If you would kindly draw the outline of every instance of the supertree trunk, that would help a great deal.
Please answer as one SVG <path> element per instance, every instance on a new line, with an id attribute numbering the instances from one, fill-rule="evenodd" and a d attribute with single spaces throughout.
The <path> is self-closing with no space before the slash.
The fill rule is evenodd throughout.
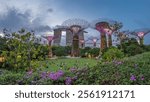
<path id="1" fill-rule="evenodd" d="M 144 45 L 144 38 L 140 38 L 140 45 Z"/>
<path id="2" fill-rule="evenodd" d="M 112 45 L 112 36 L 110 35 L 108 35 L 108 47 L 111 47 Z"/>
<path id="3" fill-rule="evenodd" d="M 101 33 L 101 52 L 103 52 L 107 47 L 107 43 L 106 34 L 105 33 Z"/>
<path id="4" fill-rule="evenodd" d="M 78 34 L 76 34 L 73 36 L 73 40 L 72 44 L 73 42 L 72 47 L 72 56 L 75 57 L 79 57 L 79 38 Z"/>
<path id="5" fill-rule="evenodd" d="M 52 54 L 53 56 L 52 51 L 51 42 L 50 40 L 48 48 L 49 50 L 48 54 L 48 58 L 52 58 Z"/>
<path id="6" fill-rule="evenodd" d="M 95 49 L 96 47 L 96 43 L 95 41 L 93 46 L 94 46 Z"/>

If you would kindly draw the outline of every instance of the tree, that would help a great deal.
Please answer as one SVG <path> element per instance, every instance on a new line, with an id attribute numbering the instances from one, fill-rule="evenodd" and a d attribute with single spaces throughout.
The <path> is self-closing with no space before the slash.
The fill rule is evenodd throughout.
<path id="1" fill-rule="evenodd" d="M 10 69 L 16 69 L 14 70 L 23 69 L 30 69 L 34 67 L 32 65 L 31 62 L 34 58 L 35 59 L 39 58 L 41 61 L 41 57 L 44 55 L 40 56 L 42 55 L 38 55 L 42 53 L 47 54 L 42 50 L 43 46 L 35 46 L 35 39 L 34 32 L 26 32 L 26 31 L 22 29 L 23 30 L 21 30 L 17 32 L 12 33 L 10 38 L 7 39 L 6 46 L 7 48 L 6 49 L 2 51 L 2 55 L 4 56 L 6 60 L 3 64 L 3 67 Z"/>

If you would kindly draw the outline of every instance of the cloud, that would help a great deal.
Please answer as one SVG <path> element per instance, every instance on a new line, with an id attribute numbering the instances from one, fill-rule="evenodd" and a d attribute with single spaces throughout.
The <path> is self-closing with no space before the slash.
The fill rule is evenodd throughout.
<path id="1" fill-rule="evenodd" d="M 53 10 L 54 9 L 50 8 L 47 10 L 49 13 L 53 12 Z"/>
<path id="2" fill-rule="evenodd" d="M 5 28 L 9 29 L 16 30 L 20 28 L 27 27 L 29 23 L 29 19 L 30 15 L 29 12 L 25 12 L 24 14 L 18 13 L 16 9 L 9 9 L 7 13 L 7 15 L 3 16 L 0 17 L 1 18 L 0 21 L 0 28 Z"/>
<path id="3" fill-rule="evenodd" d="M 47 21 L 46 17 L 50 15 L 53 11 L 53 9 L 47 6 L 43 6 L 43 4 L 38 0 L 34 0 L 30 2 L 29 1 L 29 0 L 24 1 L 22 0 L 12 0 L 6 1 L 0 0 L 0 7 L 1 5 L 0 14 L 0 29 L 2 30 L 4 28 L 11 29 L 11 31 L 15 31 L 21 29 L 21 28 L 25 28 L 29 30 L 32 29 L 32 30 L 36 30 L 38 32 L 43 32 L 50 31 L 51 29 L 51 28 Z M 45 23 L 46 22 L 48 23 Z"/>

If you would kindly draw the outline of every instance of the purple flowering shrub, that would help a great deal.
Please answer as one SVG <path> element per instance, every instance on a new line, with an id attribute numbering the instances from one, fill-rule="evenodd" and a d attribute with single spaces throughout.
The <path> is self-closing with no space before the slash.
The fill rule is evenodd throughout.
<path id="1" fill-rule="evenodd" d="M 59 70 L 55 72 L 43 71 L 36 71 L 30 70 L 25 73 L 22 79 L 18 80 L 17 80 L 16 84 L 25 85 L 25 84 L 32 85 L 70 85 L 74 84 L 74 81 L 78 79 L 77 78 L 75 71 L 78 69 L 74 68 L 70 68 L 70 70 L 66 72 L 62 70 Z"/>
<path id="2" fill-rule="evenodd" d="M 78 76 L 78 80 L 76 80 L 75 84 L 84 84 L 92 85 L 90 84 L 103 85 L 137 85 L 150 84 L 150 76 L 149 78 L 150 72 L 150 53 L 143 53 L 145 54 L 138 55 L 133 57 L 125 58 L 121 60 L 114 60 L 111 62 L 99 63 L 99 64 L 92 68 L 86 69 L 88 70 L 83 69 L 82 74 L 81 72 Z"/>
<path id="3" fill-rule="evenodd" d="M 150 76 L 149 78 L 150 72 L 150 52 L 148 53 L 144 53 L 140 55 L 137 55 L 132 57 L 128 57 L 121 60 L 117 59 L 112 61 L 103 62 L 99 62 L 96 66 L 92 67 L 89 68 L 85 66 L 85 68 L 77 68 L 73 67 L 67 70 L 48 71 L 39 69 L 31 69 L 26 72 L 21 72 L 23 71 L 17 72 L 15 72 L 0 70 L 0 84 L 8 84 L 15 85 L 13 84 L 26 85 L 77 85 L 75 84 L 80 85 L 138 85 L 136 84 L 143 85 L 150 85 Z"/>

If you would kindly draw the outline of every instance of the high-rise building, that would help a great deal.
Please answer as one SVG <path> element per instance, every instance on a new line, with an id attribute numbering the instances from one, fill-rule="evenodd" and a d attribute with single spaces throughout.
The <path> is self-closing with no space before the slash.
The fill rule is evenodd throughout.
<path id="1" fill-rule="evenodd" d="M 54 29 L 54 38 L 53 45 L 56 46 L 60 46 L 61 38 L 62 34 L 60 33 L 62 33 L 61 29 Z"/>

